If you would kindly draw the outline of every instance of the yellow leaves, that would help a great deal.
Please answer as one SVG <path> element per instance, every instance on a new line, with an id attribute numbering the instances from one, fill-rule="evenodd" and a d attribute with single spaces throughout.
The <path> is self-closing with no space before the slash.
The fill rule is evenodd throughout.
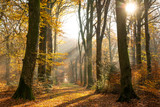
<path id="1" fill-rule="evenodd" d="M 75 3 L 77 5 L 81 2 L 85 1 L 83 0 L 71 0 L 71 2 Z"/>
<path id="2" fill-rule="evenodd" d="M 38 59 L 37 62 L 43 64 L 47 63 L 48 64 L 52 66 L 55 65 L 55 66 L 59 66 L 64 65 L 63 61 L 66 57 L 67 54 L 59 53 L 51 53 L 47 54 L 43 53 L 39 53 Z M 47 58 L 44 57 L 45 55 L 46 57 Z"/>
<path id="3" fill-rule="evenodd" d="M 155 88 L 158 83 L 160 83 L 160 80 L 153 80 L 155 81 L 151 80 L 153 81 L 149 80 L 145 80 L 145 81 L 144 85 L 140 86 L 141 90 L 153 93 L 156 95 L 160 95 L 160 89 L 157 89 Z"/>
<path id="4" fill-rule="evenodd" d="M 51 24 L 51 17 L 49 13 L 47 13 L 46 9 L 41 9 L 40 14 L 40 27 L 43 26 L 48 26 L 46 25 Z"/>

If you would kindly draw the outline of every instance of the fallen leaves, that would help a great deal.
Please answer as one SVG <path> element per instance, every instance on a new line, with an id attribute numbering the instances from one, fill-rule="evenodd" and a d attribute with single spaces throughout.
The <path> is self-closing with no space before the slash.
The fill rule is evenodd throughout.
<path id="1" fill-rule="evenodd" d="M 0 94 L 0 107 L 9 107 L 7 106 L 16 107 L 21 107 L 25 106 L 34 107 L 74 107 L 144 107 L 148 106 L 153 107 L 159 107 L 160 105 L 160 100 L 152 97 L 151 95 L 147 95 L 144 93 L 139 94 L 141 98 L 140 100 L 133 100 L 129 103 L 120 103 L 115 101 L 117 100 L 119 95 L 115 94 L 108 94 L 104 95 L 100 94 L 94 94 L 94 90 L 87 90 L 84 88 L 77 85 L 68 85 L 64 84 L 60 86 L 53 86 L 53 89 L 47 93 L 41 92 L 37 94 L 35 94 L 36 100 L 34 101 L 29 101 L 21 100 L 23 99 L 17 100 L 11 99 L 12 93 L 13 95 L 14 91 L 1 91 Z"/>

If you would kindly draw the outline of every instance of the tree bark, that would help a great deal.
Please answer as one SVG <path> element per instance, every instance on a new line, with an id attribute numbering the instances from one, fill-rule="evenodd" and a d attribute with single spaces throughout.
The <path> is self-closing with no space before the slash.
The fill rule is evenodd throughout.
<path id="1" fill-rule="evenodd" d="M 112 62 L 113 59 L 111 45 L 111 33 L 110 35 L 111 31 L 111 18 L 110 16 L 109 25 L 107 31 L 108 36 L 109 50 L 110 64 L 111 65 L 110 72 L 112 72 L 113 67 L 112 69 L 112 64 L 113 60 Z"/>
<path id="2" fill-rule="evenodd" d="M 27 42 L 25 56 L 23 60 L 23 64 L 22 71 L 19 83 L 19 85 L 16 91 L 12 97 L 12 98 L 17 99 L 24 99 L 33 100 L 35 99 L 32 91 L 33 77 L 36 62 L 37 54 L 38 41 L 39 35 L 39 30 L 40 12 L 40 0 L 29 0 L 29 25 L 27 37 Z"/>
<path id="3" fill-rule="evenodd" d="M 53 30 L 55 31 L 54 34 L 54 54 L 57 53 L 57 36 L 58 32 L 56 28 Z M 60 3 L 61 4 L 57 4 L 56 11 L 56 19 L 55 22 L 57 28 L 59 26 L 57 26 L 59 18 L 59 13 L 62 0 Z M 54 72 L 55 85 L 58 85 L 58 81 L 57 76 L 58 76 L 58 72 L 56 68 L 56 66 L 54 66 L 54 70 L 55 74 Z M 56 61 L 55 59 L 54 61 Z"/>
<path id="4" fill-rule="evenodd" d="M 52 33 L 52 27 L 48 22 L 47 29 L 47 44 L 48 42 L 47 47 L 47 52 L 48 54 L 52 54 L 53 52 L 53 47 L 52 40 L 53 42 Z M 47 79 L 51 82 L 49 83 L 53 83 L 53 81 L 51 77 L 52 75 L 51 76 L 52 69 L 52 65 L 49 63 L 47 63 L 47 67 L 46 74 Z M 53 5 L 49 3 L 47 4 L 48 10 L 47 8 L 48 15 L 49 13 L 51 17 L 51 11 L 52 13 L 51 9 L 52 11 L 52 7 L 54 4 Z M 50 58 L 51 59 L 47 59 L 51 61 L 54 59 Z M 47 1 L 50 2 L 51 2 L 51 0 Z M 52 23 L 52 18 L 51 21 Z"/>
<path id="5" fill-rule="evenodd" d="M 84 57 L 84 68 L 83 73 L 84 71 L 83 75 L 84 73 L 83 80 L 84 80 L 83 85 L 85 87 L 87 83 L 87 66 L 86 62 L 87 64 L 86 54 Z"/>
<path id="6" fill-rule="evenodd" d="M 136 62 L 135 48 L 135 39 L 137 34 L 136 31 L 136 27 L 137 29 L 136 24 L 136 20 L 133 25 L 134 29 L 133 30 L 132 43 L 132 65 L 135 66 Z"/>
<path id="7" fill-rule="evenodd" d="M 103 3 L 104 7 L 104 19 L 103 24 L 101 20 L 102 16 L 102 12 L 103 8 L 102 7 L 101 0 L 97 0 L 96 3 L 97 16 L 97 20 L 96 35 L 96 71 L 97 81 L 101 81 L 101 74 L 102 76 L 101 69 L 102 69 L 101 65 L 102 49 L 102 42 L 104 35 L 105 30 L 106 28 L 106 24 L 108 11 L 109 5 L 111 0 L 107 0 L 106 2 L 106 0 L 103 2 L 104 4 Z M 98 84 L 97 84 L 95 93 L 100 93 L 101 90 L 98 89 Z M 102 27 L 102 31 L 101 29 Z"/>
<path id="8" fill-rule="evenodd" d="M 7 82 L 7 85 L 9 85 L 10 81 L 9 75 L 10 73 L 10 56 L 8 55 L 10 55 L 9 42 L 9 36 L 7 36 L 6 39 L 6 71 L 5 78 Z"/>
<path id="9" fill-rule="evenodd" d="M 52 33 L 52 27 L 49 25 L 48 24 L 47 31 L 47 44 L 48 42 L 47 46 L 47 50 L 48 54 L 52 54 L 53 52 L 53 47 L 52 40 L 53 42 Z M 47 63 L 47 67 L 46 74 L 48 80 L 52 83 L 53 83 L 52 79 L 51 78 L 52 74 L 51 76 L 52 69 L 52 65 L 49 63 Z M 47 60 L 53 61 L 53 59 L 51 58 Z"/>
<path id="10" fill-rule="evenodd" d="M 151 72 L 151 61 L 150 48 L 150 37 L 148 23 L 148 15 L 149 5 L 149 1 L 148 0 L 144 0 L 145 12 L 145 33 L 146 45 L 146 49 L 147 63 L 147 71 L 150 72 Z"/>
<path id="11" fill-rule="evenodd" d="M 85 53 L 84 56 L 84 64 L 83 77 L 83 86 L 87 86 L 86 85 L 87 80 L 86 82 L 87 74 L 86 76 L 87 72 L 86 74 L 87 71 L 87 61 L 86 63 L 87 59 L 86 60 L 87 54 L 86 56 L 87 52 L 87 48 L 85 39 L 84 34 L 84 32 L 85 28 L 83 31 L 83 25 L 82 27 L 83 23 L 82 25 L 81 14 L 81 0 L 79 0 L 79 6 L 78 11 L 78 15 L 80 30 L 80 34 L 82 38 L 82 41 Z M 82 50 L 81 49 L 81 51 L 82 51 Z"/>
<path id="12" fill-rule="evenodd" d="M 142 63 L 141 54 L 141 24 L 142 20 L 141 16 L 142 14 L 140 6 L 140 3 L 142 2 L 138 1 L 139 9 L 139 11 L 137 13 L 137 30 L 136 43 L 136 58 L 137 62 L 136 60 L 138 67 L 139 68 L 140 68 Z"/>
<path id="13" fill-rule="evenodd" d="M 80 64 L 79 69 L 80 81 L 81 86 L 82 84 L 82 47 L 80 43 L 80 36 L 79 34 L 78 43 L 79 55 L 79 66 Z"/>
<path id="14" fill-rule="evenodd" d="M 88 6 L 87 13 L 87 14 L 91 14 L 90 15 L 90 17 L 87 17 L 87 60 L 88 64 L 87 62 L 88 66 L 88 71 L 87 69 L 88 73 L 88 82 L 87 87 L 88 89 L 91 88 L 94 83 L 93 81 L 92 70 L 92 41 L 93 27 L 93 0 L 88 0 L 88 4 L 87 8 Z M 90 13 L 89 12 L 90 9 Z"/>
<path id="15" fill-rule="evenodd" d="M 74 66 L 72 61 L 70 61 L 70 65 L 71 75 L 71 83 L 74 83 L 75 81 L 75 75 L 74 70 Z"/>
<path id="16" fill-rule="evenodd" d="M 75 59 L 75 83 L 79 82 L 78 81 L 78 77 L 77 66 L 77 59 Z"/>
<path id="17" fill-rule="evenodd" d="M 46 68 L 46 37 L 47 27 L 46 26 L 42 26 L 40 29 L 40 34 L 41 38 L 39 40 L 39 57 L 38 72 L 38 80 L 42 82 L 46 81 L 45 80 Z"/>
<path id="18" fill-rule="evenodd" d="M 121 91 L 119 99 L 116 101 L 121 102 L 129 102 L 131 99 L 138 98 L 134 91 L 132 86 L 131 75 L 131 70 L 130 66 L 128 53 L 127 46 L 127 40 L 126 23 L 126 14 L 124 9 L 121 4 L 126 2 L 123 1 L 125 0 L 116 0 L 116 8 L 117 24 L 117 29 L 118 43 L 118 47 L 119 59 L 121 74 L 121 80 L 120 78 L 121 84 Z"/>

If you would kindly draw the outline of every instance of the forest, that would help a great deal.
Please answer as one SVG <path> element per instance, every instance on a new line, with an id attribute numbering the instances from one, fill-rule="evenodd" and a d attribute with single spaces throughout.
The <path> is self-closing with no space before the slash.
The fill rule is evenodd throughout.
<path id="1" fill-rule="evenodd" d="M 160 107 L 160 0 L 0 0 L 0 107 L 22 107 L 26 106 L 33 107 L 116 107 Z"/>

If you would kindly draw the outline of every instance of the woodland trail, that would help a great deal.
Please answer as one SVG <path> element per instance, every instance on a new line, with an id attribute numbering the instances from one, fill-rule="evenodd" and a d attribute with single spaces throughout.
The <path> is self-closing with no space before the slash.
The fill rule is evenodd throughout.
<path id="1" fill-rule="evenodd" d="M 15 91 L 10 91 L 0 92 L 0 107 L 25 107 L 23 106 L 32 107 L 158 107 L 160 106 L 159 99 L 151 97 L 147 96 L 141 95 L 141 100 L 132 100 L 131 103 L 120 103 L 115 101 L 118 99 L 118 95 L 114 94 L 108 94 L 104 95 L 100 94 L 94 94 L 94 90 L 87 90 L 83 87 L 77 86 L 79 85 L 67 84 L 63 84 L 59 86 L 54 86 L 52 90 L 51 90 L 47 93 L 42 92 L 38 93 L 35 94 L 36 99 L 35 101 L 31 101 L 17 100 L 11 99 L 11 97 L 14 92 Z"/>

